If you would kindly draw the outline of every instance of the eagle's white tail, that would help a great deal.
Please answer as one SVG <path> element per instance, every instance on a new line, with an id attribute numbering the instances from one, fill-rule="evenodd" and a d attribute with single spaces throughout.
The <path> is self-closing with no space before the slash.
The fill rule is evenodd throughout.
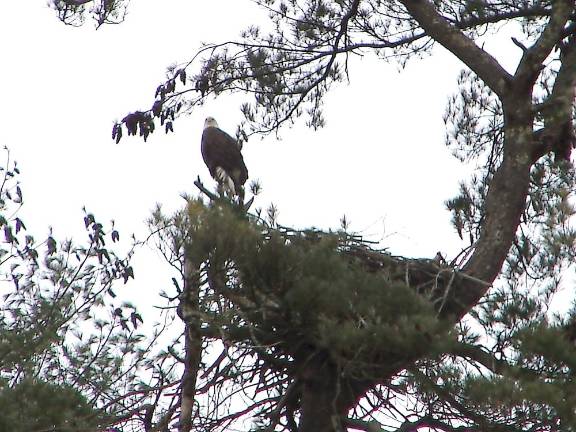
<path id="1" fill-rule="evenodd" d="M 218 178 L 218 181 L 222 186 L 225 192 L 229 192 L 230 196 L 235 196 L 236 194 L 234 183 L 232 179 L 225 171 L 225 170 L 220 167 L 216 167 L 216 174 Z"/>

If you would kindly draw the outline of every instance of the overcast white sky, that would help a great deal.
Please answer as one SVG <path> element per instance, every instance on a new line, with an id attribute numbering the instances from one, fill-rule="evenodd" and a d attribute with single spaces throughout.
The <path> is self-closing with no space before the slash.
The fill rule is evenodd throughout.
<path id="1" fill-rule="evenodd" d="M 112 123 L 132 110 L 150 108 L 156 86 L 163 80 L 167 65 L 188 60 L 202 42 L 235 39 L 242 29 L 258 20 L 258 8 L 248 0 L 212 0 L 208 2 L 173 0 L 132 2 L 126 22 L 95 31 L 91 22 L 79 29 L 62 25 L 43 0 L 5 2 L 0 18 L 1 64 L 0 145 L 8 146 L 21 168 L 25 205 L 22 216 L 31 231 L 40 238 L 51 224 L 59 238 L 83 235 L 82 205 L 103 221 L 115 219 L 121 234 L 146 235 L 144 222 L 157 202 L 172 210 L 182 206 L 181 192 L 196 193 L 193 182 L 199 174 L 207 184 L 211 181 L 201 158 L 199 145 L 204 117 L 212 114 L 223 129 L 233 133 L 240 119 L 237 99 L 224 95 L 192 115 L 176 121 L 174 134 L 155 133 L 147 142 L 131 137 L 116 145 L 111 138 Z M 278 205 L 280 224 L 301 227 L 337 228 L 344 213 L 351 222 L 351 229 L 381 241 L 393 254 L 432 258 L 438 249 L 453 257 L 463 245 L 452 228 L 443 201 L 453 196 L 466 172 L 445 147 L 442 117 L 448 96 L 456 90 L 456 77 L 461 64 L 439 49 L 434 57 L 413 61 L 400 73 L 396 65 L 376 60 L 370 55 L 352 62 L 350 84 L 337 87 L 326 100 L 326 129 L 315 132 L 302 126 L 282 130 L 281 138 L 251 139 L 243 149 L 251 179 L 260 179 L 264 192 L 257 200 L 257 206 Z M 145 285 L 149 283 L 169 284 L 151 265 L 135 269 L 138 282 Z"/>

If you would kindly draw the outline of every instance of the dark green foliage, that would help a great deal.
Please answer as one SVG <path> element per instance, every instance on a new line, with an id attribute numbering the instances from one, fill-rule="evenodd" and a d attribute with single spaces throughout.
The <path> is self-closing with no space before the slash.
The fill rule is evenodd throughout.
<path id="1" fill-rule="evenodd" d="M 129 0 L 50 0 L 48 5 L 56 11 L 58 18 L 65 24 L 73 26 L 81 26 L 85 21 L 88 16 L 95 21 L 96 28 L 106 24 L 118 24 L 124 21 L 126 14 Z"/>
<path id="2" fill-rule="evenodd" d="M 68 385 L 57 385 L 37 380 L 26 379 L 11 387 L 5 382 L 0 385 L 0 430 L 2 432 L 59 431 L 63 432 L 90 431 L 98 430 L 100 414 L 86 399 L 80 392 Z"/>
<path id="3" fill-rule="evenodd" d="M 218 205 L 208 208 L 190 203 L 191 229 L 188 233 L 190 240 L 187 252 L 192 262 L 210 261 L 210 268 L 222 268 L 229 276 L 230 285 L 221 288 L 234 293 L 252 301 L 247 311 L 256 321 L 251 324 L 256 326 L 267 325 L 267 319 L 260 309 L 266 308 L 266 298 L 277 313 L 282 313 L 282 318 L 273 324 L 279 332 L 293 332 L 313 339 L 316 344 L 338 350 L 356 351 L 361 346 L 381 346 L 393 352 L 402 352 L 410 345 L 419 345 L 413 338 L 426 337 L 421 329 L 427 328 L 433 334 L 436 313 L 428 302 L 411 288 L 396 280 L 390 280 L 385 273 L 368 272 L 361 262 L 342 252 L 343 234 L 315 233 L 316 238 L 302 234 L 286 235 L 281 231 L 240 217 L 226 207 Z"/>
<path id="4" fill-rule="evenodd" d="M 199 386 L 212 395 L 232 401 L 237 388 L 254 388 L 256 395 L 251 410 L 261 416 L 269 410 L 271 401 L 282 396 L 286 386 L 285 375 L 294 380 L 293 373 L 314 357 L 327 357 L 336 364 L 345 387 L 347 380 L 377 381 L 394 367 L 384 359 L 411 359 L 424 353 L 435 357 L 453 343 L 453 335 L 445 336 L 446 329 L 433 302 L 413 285 L 406 283 L 407 265 L 434 271 L 427 277 L 433 282 L 438 276 L 439 268 L 430 260 L 399 263 L 387 254 L 371 250 L 358 239 L 343 232 L 332 233 L 315 230 L 294 231 L 240 212 L 233 205 L 219 201 L 207 205 L 198 200 L 189 199 L 186 211 L 167 219 L 157 210 L 152 221 L 154 231 L 163 226 L 164 245 L 186 252 L 183 259 L 200 269 L 199 278 L 202 284 L 193 299 L 198 299 L 199 310 L 188 304 L 180 285 L 175 283 L 181 301 L 179 315 L 189 324 L 199 325 L 201 335 L 230 344 L 224 356 L 208 369 L 212 371 L 223 370 L 218 382 L 207 375 Z M 371 254 L 382 261 L 368 263 L 364 254 Z M 207 427 L 199 415 L 196 427 Z M 261 366 L 257 369 L 252 367 L 254 361 Z M 215 423 L 219 420 L 207 414 Z"/>
<path id="5" fill-rule="evenodd" d="M 517 365 L 509 369 L 501 375 L 484 376 L 470 375 L 463 380 L 462 396 L 468 400 L 471 407 L 481 412 L 485 412 L 488 418 L 512 424 L 519 428 L 525 428 L 531 425 L 569 431 L 576 429 L 576 418 L 573 407 L 576 402 L 574 395 L 576 390 L 573 371 L 576 366 L 576 352 L 573 341 L 568 340 L 562 328 L 541 323 L 522 330 L 515 339 L 516 358 L 509 361 Z"/>

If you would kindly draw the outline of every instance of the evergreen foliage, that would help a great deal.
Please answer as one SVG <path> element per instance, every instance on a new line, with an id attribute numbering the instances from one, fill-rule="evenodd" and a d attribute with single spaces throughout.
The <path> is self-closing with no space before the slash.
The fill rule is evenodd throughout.
<path id="1" fill-rule="evenodd" d="M 274 332 L 283 336 L 276 343 L 286 345 L 297 351 L 298 344 L 318 346 L 331 351 L 336 357 L 339 352 L 360 354 L 364 350 L 384 346 L 385 351 L 400 353 L 422 346 L 422 333 L 419 329 L 425 328 L 432 333 L 437 325 L 436 314 L 430 302 L 411 289 L 399 278 L 394 280 L 385 272 L 368 272 L 361 261 L 345 252 L 350 239 L 345 233 L 299 232 L 276 229 L 264 224 L 241 218 L 227 206 L 201 207 L 195 201 L 190 217 L 200 219 L 189 226 L 196 228 L 188 231 L 187 258 L 194 262 L 207 262 L 206 276 L 209 280 L 216 272 L 224 274 L 225 286 L 221 286 L 216 299 L 227 298 L 235 305 L 230 308 L 230 323 L 224 324 L 221 309 L 209 306 L 209 310 L 218 310 L 219 321 L 228 329 L 235 321 L 258 330 L 266 340 L 275 339 Z"/>
<path id="2" fill-rule="evenodd" d="M 307 365 L 319 359 L 322 365 L 331 364 L 337 369 L 331 377 L 342 388 L 361 388 L 365 397 L 353 412 L 360 417 L 383 416 L 400 427 L 454 429 L 462 428 L 496 430 L 507 424 L 511 431 L 538 428 L 570 431 L 574 424 L 570 408 L 572 388 L 571 372 L 576 352 L 566 329 L 572 318 L 553 318 L 547 306 L 558 285 L 554 284 L 539 291 L 519 283 L 502 285 L 487 296 L 463 324 L 450 331 L 452 292 L 467 276 L 455 268 L 432 260 L 396 258 L 385 251 L 373 249 L 361 239 L 345 232 L 297 231 L 253 215 L 245 215 L 232 204 L 222 200 L 206 204 L 190 197 L 186 209 L 169 218 L 158 209 L 151 220 L 152 230 L 161 234 L 163 246 L 180 252 L 181 265 L 188 261 L 198 265 L 195 307 L 187 308 L 186 287 L 179 291 L 180 317 L 198 328 L 198 333 L 211 347 L 198 382 L 197 406 L 191 427 L 223 430 L 250 417 L 255 431 L 273 426 L 294 427 Z M 420 415 L 418 422 L 408 421 L 410 415 Z M 391 400 L 402 401 L 401 405 L 386 405 Z M 224 412 L 214 410 L 230 405 Z M 405 361 L 411 365 L 402 372 Z M 348 424 L 358 426 L 351 417 Z"/>
<path id="3" fill-rule="evenodd" d="M 71 432 L 81 430 L 98 430 L 98 420 L 101 416 L 79 391 L 68 385 L 58 385 L 30 379 L 25 379 L 12 386 L 5 382 L 0 388 L 0 405 L 3 414 L 0 418 L 0 431 L 24 432 L 46 430 L 51 431 L 55 430 Z"/>

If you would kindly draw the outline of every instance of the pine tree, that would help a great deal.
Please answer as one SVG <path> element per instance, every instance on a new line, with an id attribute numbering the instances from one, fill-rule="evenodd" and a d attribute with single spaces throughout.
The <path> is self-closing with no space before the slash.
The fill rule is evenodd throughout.
<path id="1" fill-rule="evenodd" d="M 169 79 L 157 88 L 151 110 L 130 113 L 114 127 L 113 136 L 119 142 L 124 132 L 146 138 L 159 122 L 169 133 L 178 114 L 192 111 L 209 97 L 243 89 L 250 98 L 241 108 L 246 120 L 238 129 L 239 138 L 272 132 L 302 115 L 313 128 L 323 127 L 322 103 L 331 86 L 347 79 L 349 54 L 372 51 L 384 60 L 394 58 L 403 63 L 412 58 L 433 53 L 433 45 L 441 45 L 466 65 L 446 112 L 447 143 L 461 160 L 475 161 L 479 169 L 448 204 L 456 231 L 470 246 L 448 263 L 396 257 L 344 232 L 296 231 L 242 212 L 214 199 L 208 204 L 189 198 L 187 208 L 171 218 L 157 211 L 152 220 L 166 255 L 179 271 L 184 283 L 176 281 L 178 312 L 186 327 L 185 338 L 171 349 L 184 367 L 178 430 L 225 430 L 232 427 L 257 430 L 339 431 L 351 428 L 372 431 L 571 431 L 575 429 L 573 385 L 575 325 L 574 310 L 557 316 L 549 307 L 559 290 L 563 272 L 574 260 L 576 235 L 572 226 L 574 173 L 570 158 L 575 143 L 573 109 L 576 84 L 576 7 L 571 0 L 500 1 L 428 0 L 269 0 L 255 2 L 268 10 L 274 29 L 269 35 L 251 26 L 238 42 L 204 45 L 185 67 L 169 69 Z M 509 41 L 521 54 L 513 74 L 479 45 L 503 24 L 515 25 L 516 36 Z"/>

